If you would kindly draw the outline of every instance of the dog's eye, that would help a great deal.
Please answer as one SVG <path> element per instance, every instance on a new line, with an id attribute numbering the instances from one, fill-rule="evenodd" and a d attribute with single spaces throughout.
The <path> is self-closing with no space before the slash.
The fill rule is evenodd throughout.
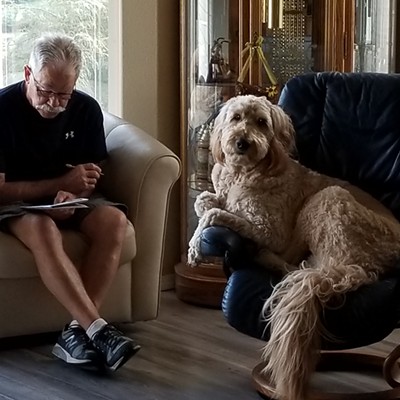
<path id="1" fill-rule="evenodd" d="M 257 123 L 259 126 L 263 126 L 267 125 L 267 120 L 265 118 L 261 118 L 261 117 L 257 119 Z"/>
<path id="2" fill-rule="evenodd" d="M 241 119 L 241 118 L 240 114 L 234 114 L 232 118 L 232 120 L 240 121 Z"/>

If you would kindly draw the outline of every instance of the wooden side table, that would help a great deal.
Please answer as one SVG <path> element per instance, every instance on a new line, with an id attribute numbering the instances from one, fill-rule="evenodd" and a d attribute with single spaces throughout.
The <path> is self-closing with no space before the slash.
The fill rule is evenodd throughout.
<path id="1" fill-rule="evenodd" d="M 177 296 L 180 300 L 193 304 L 201 306 L 205 306 L 215 308 L 221 308 L 221 303 L 227 280 L 222 267 L 222 260 L 214 259 L 209 261 L 200 263 L 197 267 L 189 267 L 185 262 L 180 263 L 175 266 L 175 288 Z"/>

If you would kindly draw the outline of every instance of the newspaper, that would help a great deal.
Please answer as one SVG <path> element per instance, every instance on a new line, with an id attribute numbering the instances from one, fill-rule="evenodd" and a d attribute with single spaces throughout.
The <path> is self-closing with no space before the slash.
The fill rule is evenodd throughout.
<path id="1" fill-rule="evenodd" d="M 36 205 L 23 206 L 22 208 L 26 209 L 35 210 L 43 210 L 58 209 L 79 208 L 88 208 L 88 206 L 84 203 L 89 200 L 87 199 L 89 198 L 76 198 L 76 199 L 64 201 L 64 202 L 50 204 Z"/>

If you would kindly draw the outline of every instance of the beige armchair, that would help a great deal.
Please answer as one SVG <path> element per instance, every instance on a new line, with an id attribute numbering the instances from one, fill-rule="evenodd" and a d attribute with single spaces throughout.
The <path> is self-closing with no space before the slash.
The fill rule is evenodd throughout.
<path id="1" fill-rule="evenodd" d="M 104 175 L 101 189 L 108 198 L 125 203 L 129 207 L 128 218 L 133 224 L 128 231 L 121 257 L 119 270 L 102 308 L 102 316 L 113 322 L 129 322 L 156 318 L 159 305 L 161 270 L 163 258 L 167 216 L 171 189 L 180 176 L 180 162 L 177 156 L 162 144 L 145 132 L 123 120 L 105 112 L 104 120 L 109 159 L 103 170 Z M 64 308 L 58 303 L 41 282 L 31 253 L 13 236 L 0 232 L 0 338 L 60 330 L 70 317 Z M 64 231 L 63 236 L 67 253 L 78 265 L 85 252 L 87 245 L 82 234 L 72 231 Z"/>

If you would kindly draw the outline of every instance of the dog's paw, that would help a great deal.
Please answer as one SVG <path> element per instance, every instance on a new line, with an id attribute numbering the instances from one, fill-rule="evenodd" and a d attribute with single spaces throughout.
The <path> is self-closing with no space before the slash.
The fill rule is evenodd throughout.
<path id="1" fill-rule="evenodd" d="M 216 194 L 206 191 L 204 191 L 197 196 L 194 206 L 195 211 L 197 216 L 200 218 L 209 210 L 213 208 L 218 208 L 220 207 L 220 203 L 216 195 Z"/>

